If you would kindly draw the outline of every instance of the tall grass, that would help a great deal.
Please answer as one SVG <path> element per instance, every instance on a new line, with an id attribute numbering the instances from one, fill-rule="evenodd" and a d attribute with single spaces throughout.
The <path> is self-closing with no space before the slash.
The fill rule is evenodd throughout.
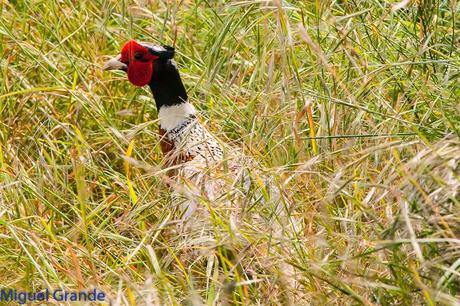
<path id="1" fill-rule="evenodd" d="M 302 233 L 292 242 L 295 248 L 285 259 L 300 272 L 298 289 L 287 293 L 298 304 L 430 304 L 459 305 L 460 293 L 460 177 L 459 36 L 460 4 L 455 1 L 366 1 L 358 0 L 336 1 L 60 1 L 2 1 L 0 25 L 0 286 L 38 291 L 46 287 L 80 289 L 95 286 L 108 293 L 114 304 L 146 304 L 217 303 L 217 288 L 231 272 L 212 263 L 197 273 L 178 259 L 180 241 L 166 234 L 174 219 L 169 189 L 162 177 L 125 163 L 127 155 L 154 168 L 161 164 L 155 104 L 148 90 L 131 87 L 123 74 L 104 74 L 100 67 L 128 38 L 177 46 L 176 59 L 193 104 L 201 111 L 200 117 L 217 137 L 260 162 L 258 170 L 271 176 L 282 185 L 294 205 L 293 216 L 302 221 Z M 268 286 L 276 274 L 257 275 L 236 280 L 229 303 L 275 305 L 286 301 L 284 293 Z M 254 231 L 245 237 L 255 245 L 266 240 L 266 233 Z M 262 252 L 254 261 L 278 261 Z M 222 263 L 233 261 L 223 253 L 217 255 Z M 226 220 L 217 220 L 214 225 L 226 227 Z"/>

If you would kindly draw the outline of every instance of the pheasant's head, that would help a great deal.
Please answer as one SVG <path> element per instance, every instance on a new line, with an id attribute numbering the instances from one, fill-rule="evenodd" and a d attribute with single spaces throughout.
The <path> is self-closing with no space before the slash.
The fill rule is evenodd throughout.
<path id="1" fill-rule="evenodd" d="M 104 70 L 122 70 L 127 72 L 129 81 L 136 86 L 143 86 L 148 84 L 151 80 L 154 73 L 155 61 L 164 61 L 173 58 L 175 52 L 173 47 L 165 46 L 161 46 L 145 43 L 139 43 L 133 40 L 130 40 L 123 46 L 120 54 L 105 63 Z"/>

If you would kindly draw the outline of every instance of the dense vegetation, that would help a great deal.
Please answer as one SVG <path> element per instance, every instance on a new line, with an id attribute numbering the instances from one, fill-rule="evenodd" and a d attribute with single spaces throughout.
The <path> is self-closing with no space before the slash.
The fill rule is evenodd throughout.
<path id="1" fill-rule="evenodd" d="M 186 300 L 196 304 L 201 300 L 210 305 L 218 299 L 218 288 L 229 276 L 229 271 L 212 264 L 193 270 L 180 263 L 180 244 L 165 233 L 174 219 L 169 188 L 157 172 L 136 166 L 135 160 L 156 170 L 161 163 L 156 108 L 148 88 L 138 89 L 128 83 L 123 73 L 102 73 L 101 65 L 129 39 L 176 45 L 176 58 L 192 103 L 199 109 L 202 121 L 223 141 L 253 157 L 259 164 L 258 170 L 279 182 L 294 205 L 291 214 L 302 224 L 290 252 L 268 250 L 253 261 L 278 260 L 276 253 L 297 269 L 298 289 L 283 291 L 269 285 L 276 273 L 237 277 L 230 300 L 239 305 L 287 303 L 288 298 L 299 304 L 430 304 L 458 305 L 460 290 L 460 128 L 460 37 L 460 4 L 455 1 L 426 0 L 412 1 L 343 0 L 339 1 L 191 1 L 6 1 L 0 3 L 0 286 L 37 291 L 47 287 L 80 288 L 101 287 L 118 304 L 179 304 Z M 267 233 L 254 231 L 245 235 L 254 245 L 267 240 Z M 222 251 L 215 257 L 231 266 L 232 260 Z M 215 218 L 214 227 L 224 229 L 228 227 L 224 219 Z"/>

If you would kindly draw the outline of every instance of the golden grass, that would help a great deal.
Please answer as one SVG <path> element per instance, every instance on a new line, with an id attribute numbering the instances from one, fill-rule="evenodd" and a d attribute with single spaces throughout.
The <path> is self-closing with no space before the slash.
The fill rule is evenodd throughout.
<path id="1" fill-rule="evenodd" d="M 37 291 L 46 288 L 82 289 L 95 286 L 108 293 L 113 304 L 142 305 L 217 304 L 227 291 L 227 302 L 239 305 L 279 305 L 290 299 L 300 305 L 351 304 L 456 305 L 459 299 L 460 205 L 459 78 L 459 5 L 454 1 L 134 1 L 45 1 L 2 1 L 0 24 L 0 287 Z M 289 239 L 289 249 L 271 240 L 270 234 L 256 229 L 248 219 L 243 228 L 246 240 L 261 251 L 258 256 L 241 250 L 240 263 L 254 272 L 250 275 L 238 272 L 235 256 L 222 248 L 211 249 L 204 264 L 187 264 L 179 259 L 186 237 L 170 237 L 177 217 L 163 176 L 125 162 L 129 157 L 156 170 L 161 164 L 155 105 L 147 89 L 133 88 L 121 74 L 107 74 L 100 71 L 104 61 L 130 39 L 177 45 L 176 58 L 191 98 L 210 130 L 222 140 L 258 161 L 255 171 L 272 178 L 288 195 L 295 208 L 288 213 L 302 224 L 299 232 Z M 285 291 L 275 284 L 282 274 L 280 262 L 287 262 L 298 271 L 299 288 Z M 216 233 L 229 232 L 225 212 L 217 209 L 211 220 Z M 263 186 L 254 183 L 246 200 L 256 202 Z M 277 219 L 269 208 L 261 212 L 270 222 Z"/>

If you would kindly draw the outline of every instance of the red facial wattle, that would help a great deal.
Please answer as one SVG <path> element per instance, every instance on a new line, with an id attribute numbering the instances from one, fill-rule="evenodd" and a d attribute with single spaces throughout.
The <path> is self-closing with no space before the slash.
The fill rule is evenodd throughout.
<path id="1" fill-rule="evenodd" d="M 139 44 L 135 40 L 130 40 L 122 47 L 121 57 L 120 61 L 128 65 L 128 80 L 133 84 L 137 86 L 142 86 L 147 85 L 150 81 L 152 77 L 153 69 L 153 62 L 159 57 L 150 53 L 147 48 Z M 141 53 L 141 58 L 137 58 L 135 57 Z"/>

